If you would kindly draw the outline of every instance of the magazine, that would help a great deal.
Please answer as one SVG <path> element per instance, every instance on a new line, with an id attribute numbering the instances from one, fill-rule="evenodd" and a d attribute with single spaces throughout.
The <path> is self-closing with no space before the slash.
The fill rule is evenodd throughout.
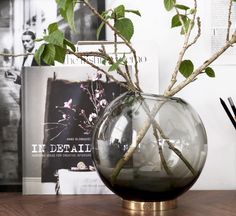
<path id="1" fill-rule="evenodd" d="M 91 157 L 91 139 L 94 126 L 98 118 L 110 101 L 126 91 L 126 89 L 108 79 L 105 75 L 88 66 L 70 66 L 46 67 L 25 67 L 23 74 L 23 84 L 22 88 L 23 106 L 22 114 L 23 128 L 23 194 L 91 194 L 112 193 L 103 185 L 96 172 Z M 117 78 L 122 81 L 120 77 Z"/>

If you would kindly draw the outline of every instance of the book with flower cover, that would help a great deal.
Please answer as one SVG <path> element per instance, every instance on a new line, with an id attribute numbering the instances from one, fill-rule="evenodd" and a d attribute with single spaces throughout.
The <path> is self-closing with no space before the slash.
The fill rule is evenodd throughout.
<path id="1" fill-rule="evenodd" d="M 109 80 L 105 75 L 88 66 L 64 66 L 59 67 L 26 67 L 23 73 L 23 132 L 23 194 L 93 194 L 110 193 L 110 191 L 103 185 L 96 172 L 91 159 L 91 141 L 93 128 L 98 118 L 109 102 L 127 90 L 118 84 Z"/>

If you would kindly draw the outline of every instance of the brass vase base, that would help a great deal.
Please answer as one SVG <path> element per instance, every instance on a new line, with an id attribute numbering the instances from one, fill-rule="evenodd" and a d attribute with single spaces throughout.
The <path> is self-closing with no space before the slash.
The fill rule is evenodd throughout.
<path id="1" fill-rule="evenodd" d="M 127 200 L 123 200 L 122 203 L 123 208 L 130 209 L 130 210 L 143 211 L 163 211 L 173 209 L 177 207 L 177 200 L 175 199 L 173 200 L 157 202 L 140 202 Z"/>

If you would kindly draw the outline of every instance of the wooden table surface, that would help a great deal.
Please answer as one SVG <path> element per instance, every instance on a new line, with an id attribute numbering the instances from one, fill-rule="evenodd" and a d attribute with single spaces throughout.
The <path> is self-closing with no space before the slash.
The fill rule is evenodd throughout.
<path id="1" fill-rule="evenodd" d="M 156 215 L 165 216 L 236 216 L 236 191 L 190 191 L 182 195 L 178 200 L 178 208 L 173 210 L 151 213 L 145 213 L 143 212 L 126 210 L 121 207 L 121 201 L 116 195 L 96 195 L 58 196 L 50 196 L 46 195 L 36 196 L 24 196 L 19 193 L 0 193 L 0 216 L 127 216 L 158 216 Z"/>

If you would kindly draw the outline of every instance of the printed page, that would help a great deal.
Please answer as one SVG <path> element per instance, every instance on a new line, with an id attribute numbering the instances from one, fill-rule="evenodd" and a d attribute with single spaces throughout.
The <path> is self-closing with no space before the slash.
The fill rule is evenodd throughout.
<path id="1" fill-rule="evenodd" d="M 218 51 L 224 44 L 226 40 L 228 23 L 229 4 L 229 0 L 212 0 L 211 3 L 211 50 L 212 54 Z M 236 64 L 235 58 L 236 56 L 236 47 L 234 46 L 227 50 L 222 56 L 219 60 L 217 60 L 216 64 Z M 234 2 L 232 6 L 231 21 L 232 23 L 230 31 L 230 37 L 235 30 L 236 22 L 236 5 Z"/>

